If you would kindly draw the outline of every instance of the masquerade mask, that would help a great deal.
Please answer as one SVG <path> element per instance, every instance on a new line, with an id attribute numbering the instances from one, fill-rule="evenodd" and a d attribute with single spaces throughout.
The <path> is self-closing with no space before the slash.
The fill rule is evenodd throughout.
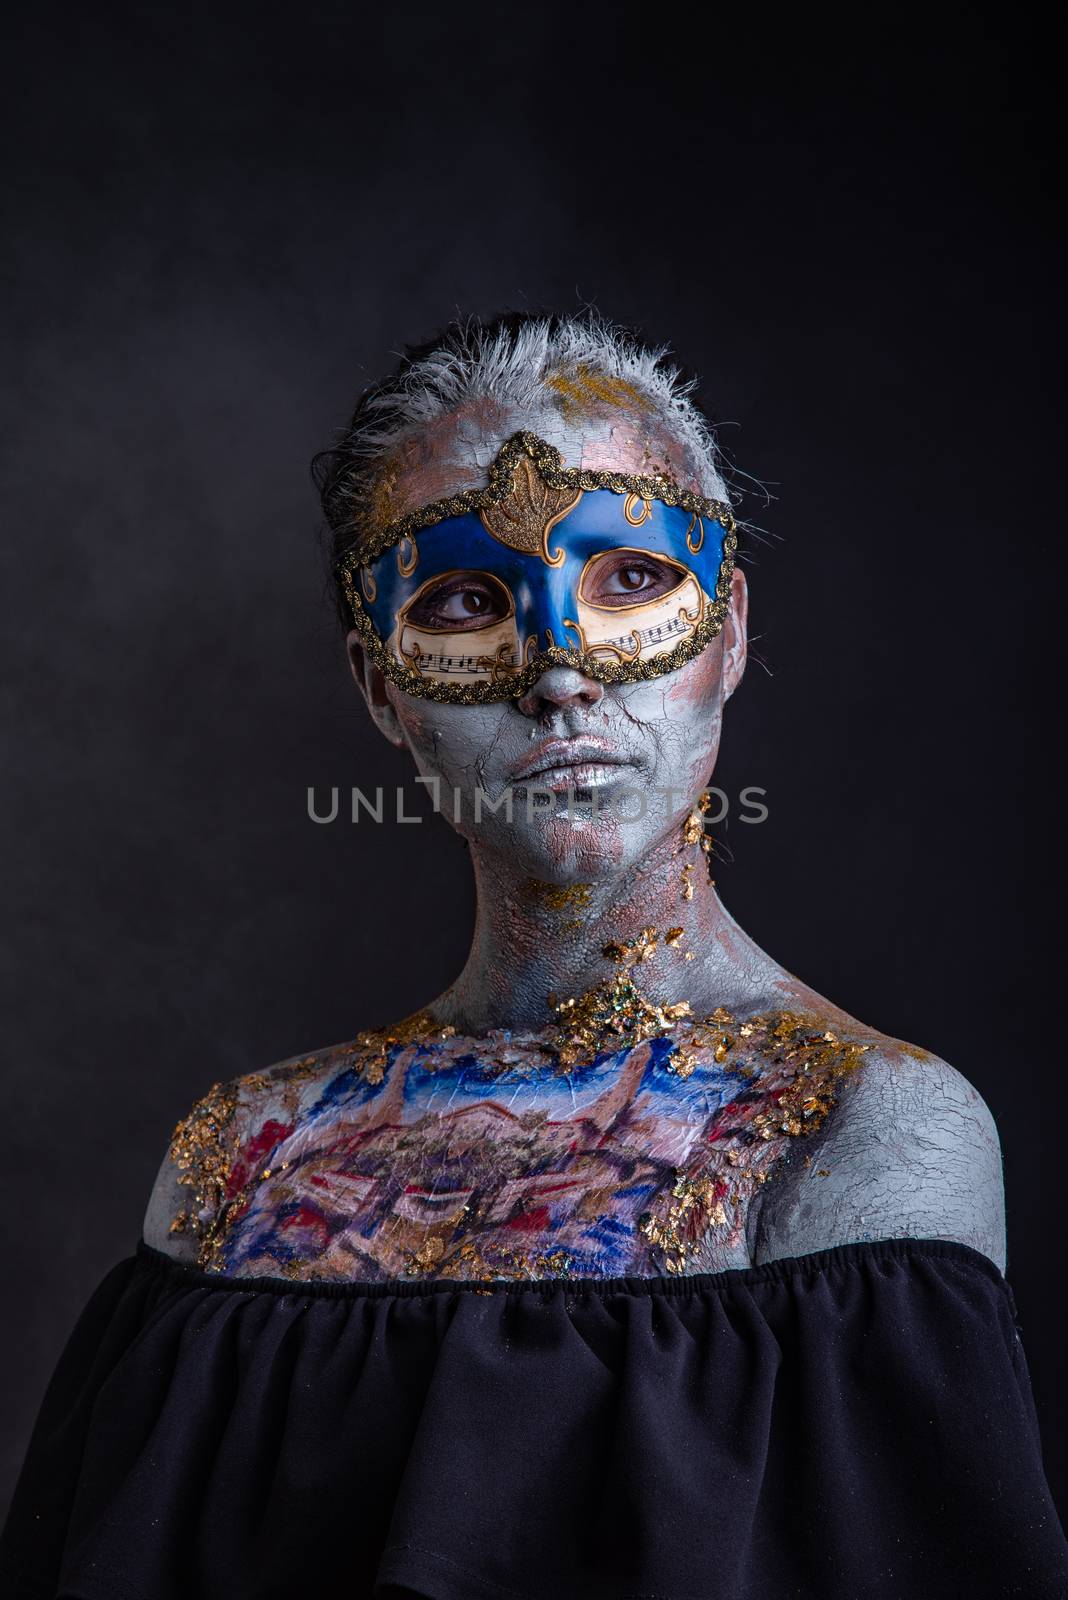
<path id="1" fill-rule="evenodd" d="M 443 701 L 470 703 L 521 696 L 549 666 L 566 664 L 601 682 L 638 681 L 673 671 L 699 653 L 722 628 L 737 544 L 731 507 L 680 488 L 664 475 L 634 476 L 605 470 L 563 469 L 559 451 L 530 432 L 520 432 L 505 442 L 489 470 L 489 485 L 432 503 L 372 534 L 342 556 L 337 570 L 359 634 L 369 654 L 391 680 L 410 693 Z"/>

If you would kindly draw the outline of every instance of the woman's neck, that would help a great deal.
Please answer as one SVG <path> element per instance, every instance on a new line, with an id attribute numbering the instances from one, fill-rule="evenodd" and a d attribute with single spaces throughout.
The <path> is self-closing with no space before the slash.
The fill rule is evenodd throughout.
<path id="1" fill-rule="evenodd" d="M 746 1003 L 773 964 L 744 934 L 720 903 L 698 843 L 679 836 L 664 841 L 636 867 L 609 879 L 556 886 L 533 879 L 509 859 L 472 850 L 477 892 L 476 924 L 470 955 L 461 975 L 430 1008 L 435 1018 L 465 1034 L 479 1035 L 495 1028 L 537 1030 L 552 1020 L 554 1000 L 578 997 L 611 975 L 621 946 L 643 940 L 633 976 L 650 999 L 666 1006 L 688 1001 L 695 1014 Z M 655 929 L 655 939 L 642 940 L 646 929 Z"/>

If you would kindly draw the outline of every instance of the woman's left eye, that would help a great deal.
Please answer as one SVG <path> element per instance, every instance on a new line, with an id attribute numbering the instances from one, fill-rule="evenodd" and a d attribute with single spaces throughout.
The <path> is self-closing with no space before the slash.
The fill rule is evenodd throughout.
<path id="1" fill-rule="evenodd" d="M 588 574 L 588 580 L 583 582 L 583 597 L 590 603 L 603 606 L 624 605 L 639 600 L 651 600 L 669 592 L 677 586 L 682 576 L 678 570 L 668 564 L 651 559 L 644 560 L 631 557 L 627 559 L 606 560 L 597 563 Z"/>
<path id="2" fill-rule="evenodd" d="M 634 592 L 639 590 L 655 581 L 655 574 L 648 568 L 636 565 L 618 568 L 609 581 L 609 588 L 617 586 L 624 591 Z"/>

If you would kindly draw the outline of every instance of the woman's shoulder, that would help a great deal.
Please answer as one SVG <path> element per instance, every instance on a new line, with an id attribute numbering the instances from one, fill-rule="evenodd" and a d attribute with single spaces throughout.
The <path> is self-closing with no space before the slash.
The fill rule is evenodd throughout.
<path id="1" fill-rule="evenodd" d="M 862 1023 L 814 994 L 805 1009 L 837 1033 L 860 1042 L 863 1053 L 858 1069 L 839 1078 L 833 1113 L 783 1168 L 764 1196 L 758 1222 L 755 1260 L 771 1260 L 847 1243 L 894 1237 L 952 1239 L 979 1249 L 1003 1269 L 1005 1264 L 1005 1223 L 1001 1152 L 995 1118 L 982 1096 L 966 1076 L 936 1053 Z"/>
<path id="2" fill-rule="evenodd" d="M 975 1125 L 997 1143 L 997 1133 L 992 1113 L 980 1094 L 963 1072 L 929 1049 L 882 1032 L 878 1027 L 862 1022 L 816 992 L 796 985 L 795 979 L 790 999 L 801 1011 L 838 1036 L 855 1042 L 863 1052 L 863 1070 L 853 1073 L 842 1085 L 840 1114 L 837 1120 L 839 1132 L 860 1136 L 869 1129 L 885 1131 L 890 1125 L 903 1126 L 933 1120 Z"/>
<path id="3" fill-rule="evenodd" d="M 354 1039 L 285 1058 L 269 1066 L 214 1083 L 194 1103 L 173 1130 L 147 1206 L 142 1230 L 145 1243 L 180 1260 L 201 1260 L 214 1220 L 222 1214 L 228 1200 L 243 1188 L 257 1159 L 275 1145 L 282 1130 L 295 1126 L 304 1111 L 321 1097 L 328 1084 L 365 1050 L 371 1035 L 357 1034 Z"/>

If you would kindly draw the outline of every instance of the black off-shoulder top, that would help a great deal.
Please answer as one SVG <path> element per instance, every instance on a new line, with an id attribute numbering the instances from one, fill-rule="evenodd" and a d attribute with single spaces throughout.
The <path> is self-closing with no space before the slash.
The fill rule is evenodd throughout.
<path id="1" fill-rule="evenodd" d="M 225 1278 L 177 1263 L 142 1243 L 93 1294 L 60 1362 L 40 1412 L 1 1547 L 5 1595 L 100 1600 L 246 1600 L 422 1596 L 448 1600 L 890 1600 L 1068 1595 L 1068 1552 L 1044 1476 L 1035 1411 L 1010 1286 L 988 1258 L 959 1243 L 902 1239 L 850 1245 L 749 1269 L 670 1279 L 316 1284 Z"/>

